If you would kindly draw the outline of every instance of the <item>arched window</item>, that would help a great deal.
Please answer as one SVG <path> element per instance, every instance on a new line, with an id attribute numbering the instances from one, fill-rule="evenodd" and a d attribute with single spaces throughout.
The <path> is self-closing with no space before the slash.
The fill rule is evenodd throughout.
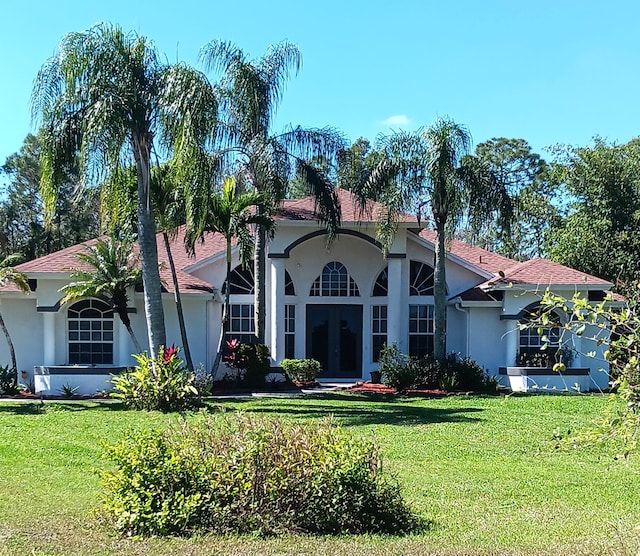
<path id="1" fill-rule="evenodd" d="M 292 279 L 288 271 L 285 268 L 285 295 L 295 295 L 295 287 Z"/>
<path id="2" fill-rule="evenodd" d="M 68 354 L 69 364 L 88 364 L 92 365 L 113 364 L 113 336 L 114 332 L 113 311 L 112 307 L 104 301 L 92 298 L 80 301 L 70 306 L 67 312 L 68 333 Z"/>
<path id="3" fill-rule="evenodd" d="M 350 277 L 346 268 L 342 263 L 336 261 L 328 263 L 324 268 L 322 272 L 313 283 L 310 292 L 310 296 L 315 296 L 356 297 L 360 295 L 358 287 L 352 277 Z"/>
<path id="4" fill-rule="evenodd" d="M 410 260 L 410 270 L 409 293 L 410 296 L 434 296 L 434 269 L 428 265 L 420 261 Z"/>
<path id="5" fill-rule="evenodd" d="M 372 295 L 374 297 L 383 297 L 388 295 L 388 267 L 386 267 L 379 273 L 374 285 Z"/>
<path id="6" fill-rule="evenodd" d="M 238 265 L 230 274 L 230 294 L 243 294 L 250 295 L 254 294 L 255 289 L 254 270 L 252 263 L 248 263 L 243 269 L 242 265 Z M 226 280 L 222 288 L 222 294 L 226 294 Z"/>
<path id="7" fill-rule="evenodd" d="M 548 324 L 540 325 L 541 308 L 537 307 L 525 312 L 525 316 L 520 320 L 519 343 L 517 362 L 517 366 L 536 367 L 551 367 L 562 359 L 567 359 L 562 357 L 562 327 L 559 315 L 554 312 L 548 313 Z M 569 363 L 566 360 L 562 362 Z"/>

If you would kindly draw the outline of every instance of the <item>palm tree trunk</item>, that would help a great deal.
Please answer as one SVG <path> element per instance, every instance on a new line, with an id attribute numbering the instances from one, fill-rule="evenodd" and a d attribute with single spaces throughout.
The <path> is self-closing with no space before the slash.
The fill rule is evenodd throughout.
<path id="1" fill-rule="evenodd" d="M 170 267 L 175 294 L 174 294 L 180 331 L 187 369 L 193 372 L 193 364 L 190 351 L 182 306 L 178 280 L 175 265 L 170 246 L 169 238 L 167 233 L 163 232 L 164 243 Z"/>
<path id="2" fill-rule="evenodd" d="M 445 229 L 443 225 L 437 225 L 437 239 L 435 247 L 434 291 L 434 355 L 437 360 L 443 360 L 445 356 L 446 342 L 446 276 L 445 265 L 446 261 L 445 240 Z"/>
<path id="3" fill-rule="evenodd" d="M 266 281 L 265 277 L 266 255 L 266 233 L 264 229 L 261 225 L 256 225 L 256 233 L 254 263 L 255 295 L 255 334 L 258 343 L 265 344 L 266 303 Z M 263 212 L 258 208 L 258 213 Z"/>
<path id="4" fill-rule="evenodd" d="M 214 378 L 217 373 L 223 353 L 225 337 L 229 328 L 230 310 L 230 280 L 232 259 L 231 258 L 231 237 L 227 238 L 226 251 L 226 266 L 225 299 L 223 309 L 223 313 L 221 323 L 221 327 L 218 347 L 212 370 L 212 374 Z"/>
<path id="5" fill-rule="evenodd" d="M 150 189 L 151 176 L 150 171 L 150 141 L 148 137 L 135 136 L 133 140 L 133 148 L 136 160 L 138 189 L 138 204 L 137 208 L 138 224 L 138 241 L 140 249 L 145 308 L 150 352 L 154 359 L 159 352 L 160 347 L 166 345 L 166 336 L 162 298 L 161 284 L 159 272 L 156 236 L 155 222 L 151 200 Z"/>
<path id="6" fill-rule="evenodd" d="M 5 336 L 9 349 L 12 366 L 13 369 L 17 371 L 17 363 L 15 351 L 14 346 L 5 322 L 0 311 L 0 326 Z"/>

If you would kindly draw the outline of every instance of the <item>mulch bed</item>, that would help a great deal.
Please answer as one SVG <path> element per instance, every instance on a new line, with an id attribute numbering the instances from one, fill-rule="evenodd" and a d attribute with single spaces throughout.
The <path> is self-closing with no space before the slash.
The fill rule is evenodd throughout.
<path id="1" fill-rule="evenodd" d="M 453 395 L 452 393 L 437 389 L 430 389 L 420 390 L 412 389 L 400 391 L 394 388 L 389 387 L 383 384 L 376 384 L 369 382 L 362 383 L 359 383 L 349 389 L 353 392 L 377 394 L 384 394 L 395 395 L 399 394 L 418 397 L 441 397 Z"/>

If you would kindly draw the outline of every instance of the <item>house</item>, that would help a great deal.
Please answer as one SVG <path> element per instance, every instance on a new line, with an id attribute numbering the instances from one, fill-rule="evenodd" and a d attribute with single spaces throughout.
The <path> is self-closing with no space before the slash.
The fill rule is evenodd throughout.
<path id="1" fill-rule="evenodd" d="M 322 362 L 322 378 L 337 380 L 369 379 L 369 373 L 376 369 L 381 346 L 396 342 L 402 352 L 414 355 L 428 354 L 433 348 L 433 277 L 435 233 L 421 228 L 415 218 L 407 215 L 399 224 L 397 234 L 386 258 L 375 235 L 375 216 L 382 207 L 372 202 L 363 212 L 351 192 L 339 190 L 343 222 L 337 239 L 328 246 L 325 230 L 315 219 L 313 198 L 284 201 L 274 239 L 268 243 L 266 282 L 267 296 L 266 336 L 274 367 L 284 358 L 314 357 Z M 574 374 L 561 375 L 537 370 L 514 370 L 517 354 L 539 351 L 542 331 L 557 343 L 553 330 L 520 330 L 518 324 L 530 316 L 546 287 L 569 298 L 577 291 L 594 300 L 603 298 L 611 283 L 540 258 L 520 263 L 454 239 L 450 244 L 446 264 L 448 300 L 447 317 L 447 349 L 471 357 L 491 373 L 525 391 L 531 387 L 601 389 L 609 383 L 601 347 L 578 338 L 573 361 Z M 60 288 L 68 282 L 70 269 L 80 265 L 74 256 L 85 248 L 82 243 L 18 266 L 29 277 L 32 293 L 26 296 L 8 286 L 0 292 L 2 308 L 16 348 L 24 382 L 33 382 L 38 392 L 55 394 L 63 383 L 92 393 L 105 387 L 109 370 L 133 364 L 131 339 L 108 305 L 96 298 L 62 306 Z M 172 250 L 176 265 L 193 361 L 209 369 L 213 363 L 219 335 L 226 268 L 223 239 L 210 234 L 196 249 L 195 256 L 189 257 L 183 248 L 184 229 L 173 240 Z M 231 336 L 247 340 L 253 333 L 253 269 L 240 267 L 236 258 L 231 283 Z M 168 342 L 180 343 L 172 283 L 167 264 L 160 265 L 165 289 L 163 296 Z M 140 342 L 147 341 L 142 294 L 132 292 L 130 313 L 133 328 Z M 5 344 L 0 342 L 0 362 L 9 360 Z M 166 261 L 166 253 L 159 235 L 159 258 Z M 583 355 L 593 350 L 595 359 Z"/>

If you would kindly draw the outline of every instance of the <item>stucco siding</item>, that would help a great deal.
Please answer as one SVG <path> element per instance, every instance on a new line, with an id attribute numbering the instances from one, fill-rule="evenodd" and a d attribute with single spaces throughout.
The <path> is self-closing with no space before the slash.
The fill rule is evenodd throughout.
<path id="1" fill-rule="evenodd" d="M 470 324 L 469 345 L 469 356 L 493 375 L 497 375 L 499 366 L 504 366 L 506 338 L 502 331 L 499 308 L 490 308 L 474 307 L 469 309 Z"/>

